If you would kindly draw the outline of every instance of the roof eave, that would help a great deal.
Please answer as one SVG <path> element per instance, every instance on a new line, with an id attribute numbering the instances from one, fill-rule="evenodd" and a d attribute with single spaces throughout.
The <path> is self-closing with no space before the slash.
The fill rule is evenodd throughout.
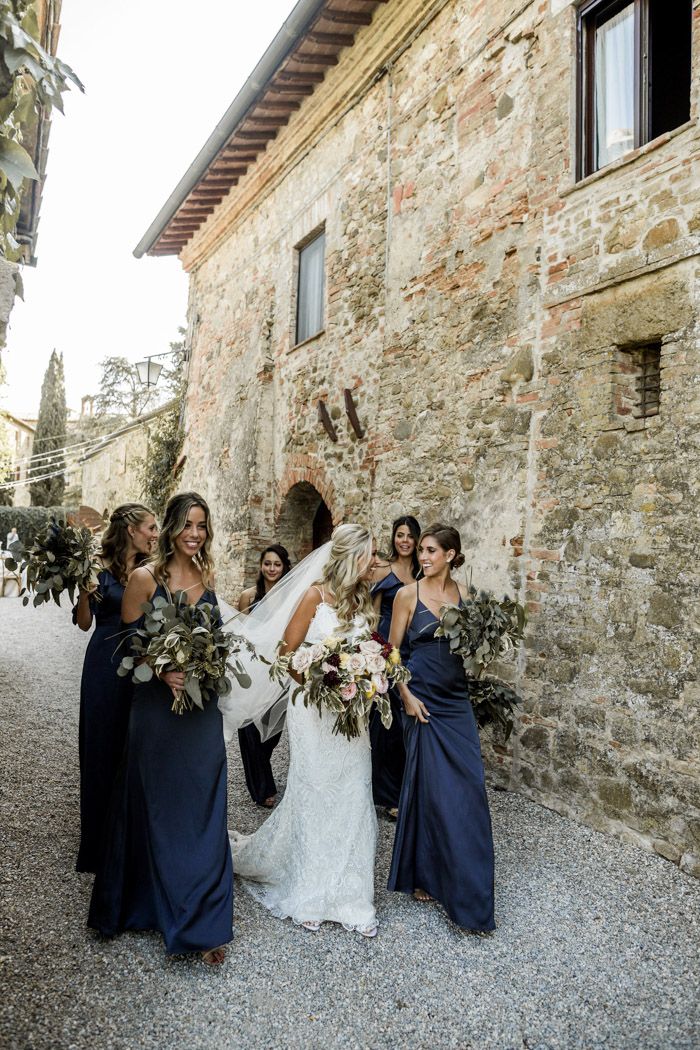
<path id="1" fill-rule="evenodd" d="M 152 249 L 182 204 L 210 166 L 247 112 L 263 90 L 280 65 L 302 38 L 324 5 L 325 0 L 299 0 L 289 17 L 285 21 L 270 45 L 217 125 L 202 149 L 185 173 L 134 250 L 134 255 L 139 259 Z"/>

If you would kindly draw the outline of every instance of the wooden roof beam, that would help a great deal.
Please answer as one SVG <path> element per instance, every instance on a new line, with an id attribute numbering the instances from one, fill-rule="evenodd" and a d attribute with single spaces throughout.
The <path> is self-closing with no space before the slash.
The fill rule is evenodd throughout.
<path id="1" fill-rule="evenodd" d="M 313 31 L 308 34 L 308 39 L 314 43 L 325 45 L 337 46 L 341 48 L 351 46 L 354 41 L 354 36 L 350 34 L 333 33 L 318 31 Z"/>
<path id="2" fill-rule="evenodd" d="M 313 84 L 307 81 L 303 84 L 283 83 L 273 83 L 268 90 L 272 93 L 276 93 L 286 95 L 292 95 L 309 96 L 313 94 L 314 88 Z"/>
<path id="3" fill-rule="evenodd" d="M 325 74 L 321 72 L 311 71 L 303 71 L 291 70 L 286 68 L 278 72 L 276 80 L 282 83 L 299 83 L 305 85 L 322 83 L 325 78 Z"/>
<path id="4" fill-rule="evenodd" d="M 344 11 L 332 8 L 328 8 L 321 13 L 319 21 L 323 19 L 336 24 L 352 25 L 357 26 L 366 26 L 371 24 L 372 18 L 372 14 L 361 12 L 354 12 Z"/>
<path id="5" fill-rule="evenodd" d="M 304 65 L 321 65 L 329 67 L 338 65 L 338 55 L 325 53 L 309 54 L 297 52 L 290 56 L 289 61 L 298 63 Z"/>

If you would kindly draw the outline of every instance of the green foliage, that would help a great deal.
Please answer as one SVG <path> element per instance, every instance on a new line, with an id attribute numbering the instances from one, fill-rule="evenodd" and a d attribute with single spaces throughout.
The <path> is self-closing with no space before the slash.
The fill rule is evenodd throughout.
<path id="1" fill-rule="evenodd" d="M 53 350 L 43 381 L 39 413 L 33 446 L 32 457 L 43 457 L 29 467 L 31 501 L 34 506 L 52 506 L 61 503 L 65 490 L 65 473 L 59 473 L 54 478 L 45 476 L 66 470 L 65 453 L 58 451 L 67 445 L 67 417 L 63 357 Z M 43 479 L 32 482 L 31 478 Z M 56 453 L 48 458 L 47 453 Z"/>
<path id="2" fill-rule="evenodd" d="M 252 647 L 247 640 L 222 629 L 219 608 L 208 603 L 189 604 L 185 591 L 174 592 L 170 600 L 157 595 L 143 606 L 144 613 L 143 624 L 130 634 L 131 654 L 124 657 L 117 672 L 121 676 L 131 675 L 135 683 L 150 681 L 154 673 L 159 675 L 168 671 L 182 671 L 185 676 L 184 689 L 174 694 L 172 710 L 180 715 L 196 707 L 203 709 L 205 701 L 211 697 L 229 695 L 232 687 L 227 672 L 232 671 L 241 688 L 248 688 L 251 682 L 236 657 L 243 647 L 252 653 Z"/>
<path id="3" fill-rule="evenodd" d="M 14 560 L 7 558 L 6 565 L 11 569 L 21 568 L 26 571 L 26 590 L 33 594 L 33 605 L 37 607 L 53 598 L 55 604 L 60 605 L 60 595 L 67 590 L 72 603 L 76 590 L 79 586 L 91 591 L 97 587 L 99 566 L 97 560 L 98 544 L 89 528 L 73 525 L 62 519 L 52 519 L 36 539 L 32 546 Z M 28 594 L 22 599 L 26 606 L 30 599 Z"/>
<path id="4" fill-rule="evenodd" d="M 20 211 L 23 187 L 26 180 L 35 180 L 39 177 L 31 157 L 22 144 L 24 131 L 38 120 L 41 113 L 54 107 L 63 112 L 62 96 L 71 82 L 84 91 L 83 86 L 71 68 L 46 51 L 39 43 L 39 32 L 35 5 L 27 0 L 0 0 L 0 254 L 15 262 L 20 256 L 20 246 L 14 235 Z"/>
<path id="5" fill-rule="evenodd" d="M 172 406 L 148 424 L 148 448 L 146 457 L 141 462 L 141 479 L 143 500 L 160 517 L 176 484 L 177 476 L 176 468 L 181 455 L 183 440 L 183 434 L 180 421 L 186 386 L 184 371 L 184 343 L 180 341 L 169 344 L 175 353 L 170 368 L 163 370 L 163 376 L 173 400 Z"/>
<path id="6" fill-rule="evenodd" d="M 436 637 L 446 637 L 451 651 L 462 658 L 469 686 L 469 693 L 479 728 L 493 723 L 502 727 L 506 741 L 512 732 L 514 707 L 521 699 L 511 686 L 495 677 L 482 677 L 483 671 L 495 661 L 515 652 L 523 638 L 527 619 L 524 607 L 513 599 L 506 596 L 499 602 L 491 593 L 469 586 L 469 597 L 461 607 L 449 605 L 441 610 L 440 625 L 436 631 Z"/>
<path id="7" fill-rule="evenodd" d="M 0 546 L 4 545 L 5 538 L 14 525 L 17 529 L 22 545 L 26 548 L 31 547 L 52 518 L 65 519 L 71 511 L 63 507 L 20 507 L 0 506 Z"/>
<path id="8" fill-rule="evenodd" d="M 95 402 L 96 417 L 125 417 L 134 418 L 141 414 L 155 398 L 155 387 L 147 388 L 140 383 L 134 364 L 125 357 L 112 356 L 103 359 L 100 363 L 101 372 L 100 389 Z"/>

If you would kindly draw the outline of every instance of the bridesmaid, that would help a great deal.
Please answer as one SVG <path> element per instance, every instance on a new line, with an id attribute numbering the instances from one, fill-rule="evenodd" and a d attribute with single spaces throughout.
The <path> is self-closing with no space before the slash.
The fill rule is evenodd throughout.
<path id="1" fill-rule="evenodd" d="M 281 733 L 275 734 L 263 743 L 257 725 L 251 724 L 239 730 L 239 744 L 247 788 L 254 802 L 266 808 L 273 808 L 275 801 L 277 790 L 270 762 L 271 756 L 281 737 Z M 239 611 L 248 613 L 261 601 L 274 585 L 290 571 L 291 565 L 287 550 L 281 544 L 270 544 L 262 553 L 260 559 L 260 571 L 255 585 L 243 591 L 238 602 Z"/>
<path id="2" fill-rule="evenodd" d="M 199 952 L 209 966 L 223 963 L 226 944 L 232 939 L 233 875 L 227 828 L 227 768 L 221 714 L 214 697 L 203 706 L 179 715 L 171 711 L 172 693 L 184 685 L 184 673 L 172 671 L 134 687 L 125 760 L 115 786 L 107 840 L 92 894 L 88 925 L 110 936 L 126 930 L 157 930 L 162 933 L 168 954 Z M 175 495 L 168 503 L 153 565 L 137 568 L 131 576 L 123 597 L 122 620 L 129 626 L 138 622 L 142 604 L 157 595 L 167 597 L 176 591 L 185 591 L 191 603 L 215 603 L 211 545 L 213 533 L 209 509 L 203 498 L 192 491 Z"/>
<path id="3" fill-rule="evenodd" d="M 374 608 L 379 618 L 377 631 L 388 640 L 395 596 L 403 586 L 413 583 L 419 572 L 417 549 L 420 532 L 420 525 L 412 515 L 404 515 L 393 521 L 390 560 L 375 570 L 372 591 Z M 390 696 L 393 718 L 392 725 L 388 730 L 384 727 L 376 709 L 372 711 L 369 730 L 372 753 L 372 783 L 374 804 L 384 807 L 389 818 L 396 819 L 398 804 L 405 764 L 405 752 L 401 723 L 401 701 L 396 689 L 391 689 Z M 404 662 L 408 658 L 407 646 L 403 647 Z"/>
<path id="4" fill-rule="evenodd" d="M 390 635 L 391 643 L 399 647 L 408 638 L 411 682 L 398 685 L 405 712 L 406 769 L 401 793 L 397 826 L 388 886 L 392 890 L 414 894 L 419 901 L 438 899 L 455 923 L 468 930 L 482 932 L 494 930 L 494 857 L 491 825 L 479 738 L 461 657 L 451 654 L 447 640 L 434 637 L 443 605 L 461 603 L 463 596 L 450 571 L 463 563 L 459 532 L 448 525 L 432 524 L 420 537 L 418 555 L 424 578 L 402 589 L 396 597 Z"/>
<path id="5" fill-rule="evenodd" d="M 79 727 L 80 797 L 81 833 L 76 868 L 80 872 L 95 872 L 109 806 L 109 800 L 126 739 L 132 683 L 116 674 L 122 654 L 115 654 L 121 622 L 121 601 L 130 572 L 149 557 L 158 535 L 156 519 L 149 509 L 139 503 L 127 503 L 116 508 L 102 537 L 99 555 L 102 567 L 98 575 L 98 587 L 91 592 L 81 589 L 73 614 L 73 622 L 87 633 L 95 620 L 95 628 L 86 649 L 81 682 Z"/>

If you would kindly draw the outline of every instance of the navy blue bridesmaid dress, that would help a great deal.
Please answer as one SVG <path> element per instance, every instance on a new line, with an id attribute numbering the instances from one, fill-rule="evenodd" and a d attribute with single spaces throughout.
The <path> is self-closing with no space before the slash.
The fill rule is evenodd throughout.
<path id="1" fill-rule="evenodd" d="M 124 587 L 107 569 L 99 573 L 97 590 L 89 599 L 95 625 L 86 650 L 81 680 L 79 726 L 80 798 L 80 843 L 75 870 L 82 872 L 96 872 L 107 819 L 111 793 L 126 741 L 132 685 L 129 679 L 118 677 L 116 673 L 123 652 L 115 653 L 120 641 L 121 621 L 121 604 Z M 77 623 L 77 606 L 73 611 L 73 621 Z"/>
<path id="2" fill-rule="evenodd" d="M 250 724 L 238 730 L 240 750 L 247 788 L 251 797 L 256 804 L 260 805 L 264 803 L 266 799 L 277 795 L 277 789 L 271 765 L 271 756 L 280 739 L 281 734 L 277 734 L 263 742 L 256 724 Z"/>
<path id="3" fill-rule="evenodd" d="M 377 805 L 392 809 L 398 806 L 405 765 L 405 751 L 401 721 L 402 705 L 398 692 L 392 688 L 389 693 L 393 718 L 391 728 L 385 729 L 375 706 L 371 710 L 369 730 L 372 757 L 372 780 L 373 802 Z M 373 586 L 372 595 L 381 594 L 380 615 L 377 631 L 388 641 L 395 596 L 404 584 L 391 570 L 386 577 Z M 406 643 L 402 646 L 402 659 L 408 659 L 408 648 Z"/>
<path id="4" fill-rule="evenodd" d="M 227 826 L 227 766 L 221 715 L 214 697 L 200 710 L 196 708 L 181 715 L 172 712 L 172 692 L 164 683 L 154 678 L 148 683 L 134 685 L 125 758 L 115 786 L 106 841 L 93 890 L 87 925 L 110 937 L 125 930 L 159 930 L 163 935 L 168 955 L 204 951 L 226 944 L 232 939 L 233 873 Z M 206 591 L 199 600 L 217 604 L 214 592 Z M 159 585 L 155 593 L 166 596 L 165 590 Z"/>
<path id="5" fill-rule="evenodd" d="M 238 731 L 239 745 L 246 783 L 250 796 L 256 804 L 261 805 L 268 799 L 278 794 L 271 766 L 271 756 L 281 737 L 281 733 L 276 734 L 263 742 L 256 724 L 249 724 Z M 247 612 L 251 612 L 260 601 L 253 601 Z"/>
<path id="6" fill-rule="evenodd" d="M 470 931 L 494 930 L 494 858 L 492 832 L 479 737 L 461 658 L 451 653 L 447 640 L 435 637 L 438 620 L 419 598 L 407 634 L 410 650 L 408 666 L 413 675 L 408 688 L 424 703 L 431 715 L 428 725 L 403 714 L 406 765 L 388 886 L 390 890 L 409 893 L 420 887 L 442 904 L 455 923 Z"/>

